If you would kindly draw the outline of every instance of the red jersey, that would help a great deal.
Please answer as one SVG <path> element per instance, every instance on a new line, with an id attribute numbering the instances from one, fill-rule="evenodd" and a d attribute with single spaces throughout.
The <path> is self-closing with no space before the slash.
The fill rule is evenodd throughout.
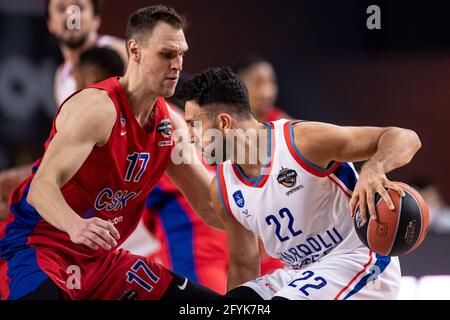
<path id="1" fill-rule="evenodd" d="M 116 108 L 117 116 L 112 132 L 106 144 L 101 147 L 94 147 L 90 154 L 76 173 L 61 189 L 64 198 L 70 207 L 83 218 L 97 217 L 112 222 L 120 234 L 118 245 L 124 242 L 138 224 L 145 207 L 147 195 L 164 173 L 170 161 L 173 144 L 171 120 L 166 103 L 162 97 L 158 99 L 152 113 L 150 129 L 146 132 L 135 119 L 123 88 L 116 77 L 114 77 L 89 87 L 107 91 Z M 10 198 L 11 215 L 0 224 L 0 267 L 3 261 L 7 261 L 9 268 L 8 273 L 12 298 L 22 296 L 45 275 L 38 270 L 29 273 L 20 266 L 33 266 L 38 264 L 43 270 L 48 260 L 64 262 L 68 261 L 82 265 L 93 258 L 101 260 L 110 252 L 103 249 L 93 250 L 83 245 L 75 244 L 71 241 L 68 234 L 57 229 L 45 221 L 26 199 L 30 184 L 41 162 L 41 158 L 35 163 L 32 176 L 19 185 Z M 55 120 L 51 132 L 45 146 L 48 147 L 56 133 Z M 28 277 L 28 282 L 23 280 L 15 286 L 14 280 Z M 59 281 L 58 275 L 53 273 L 52 280 Z M 50 268 L 45 273 L 49 274 L 53 272 Z M 6 290 L 2 282 L 0 289 Z M 41 252 L 47 252 L 43 259 Z"/>

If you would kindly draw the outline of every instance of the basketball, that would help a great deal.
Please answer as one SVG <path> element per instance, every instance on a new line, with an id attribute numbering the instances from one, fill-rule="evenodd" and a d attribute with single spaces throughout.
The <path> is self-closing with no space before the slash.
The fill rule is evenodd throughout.
<path id="1" fill-rule="evenodd" d="M 364 226 L 360 227 L 361 219 L 361 212 L 357 204 L 354 217 L 354 226 L 359 238 L 365 245 L 378 254 L 386 256 L 402 256 L 416 249 L 422 242 L 427 234 L 429 219 L 429 214 L 427 206 L 421 195 L 411 187 L 404 183 L 394 182 L 404 190 L 406 196 L 402 197 L 395 190 L 387 190 L 395 206 L 395 211 L 391 211 L 382 197 L 377 192 L 375 199 L 378 220 L 370 220 Z"/>

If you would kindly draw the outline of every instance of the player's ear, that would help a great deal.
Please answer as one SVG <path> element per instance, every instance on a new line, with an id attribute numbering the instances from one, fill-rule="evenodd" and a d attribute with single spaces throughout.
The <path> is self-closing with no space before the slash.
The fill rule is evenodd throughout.
<path id="1" fill-rule="evenodd" d="M 140 61 L 140 47 L 137 41 L 133 39 L 129 39 L 127 43 L 127 47 L 130 55 L 130 59 L 135 61 L 138 62 Z"/>
<path id="2" fill-rule="evenodd" d="M 226 113 L 220 113 L 219 115 L 218 113 L 217 119 L 216 119 L 218 123 L 218 128 L 222 130 L 226 130 L 231 129 L 232 125 L 232 120 L 230 115 Z"/>
<path id="3" fill-rule="evenodd" d="M 93 22 L 94 26 L 94 30 L 97 31 L 98 31 L 101 25 L 101 17 L 99 16 L 94 16 Z"/>

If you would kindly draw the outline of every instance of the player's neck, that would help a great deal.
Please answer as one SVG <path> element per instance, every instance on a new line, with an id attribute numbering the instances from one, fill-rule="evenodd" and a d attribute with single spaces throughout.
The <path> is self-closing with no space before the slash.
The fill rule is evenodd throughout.
<path id="1" fill-rule="evenodd" d="M 252 112 L 257 120 L 260 122 L 261 122 L 265 121 L 267 114 L 263 112 L 259 111 L 252 111 Z"/>
<path id="2" fill-rule="evenodd" d="M 142 118 L 146 118 L 151 112 L 155 104 L 158 97 L 151 92 L 149 92 L 145 85 L 142 84 L 138 79 L 134 78 L 127 72 L 124 76 L 119 79 L 120 84 L 121 84 L 125 91 L 133 112 L 137 119 Z"/>
<path id="3" fill-rule="evenodd" d="M 86 51 L 86 50 L 94 45 L 97 40 L 98 36 L 98 32 L 91 32 L 85 42 L 82 47 L 76 48 L 70 48 L 65 45 L 61 43 L 60 46 L 64 60 L 64 62 L 73 65 L 77 63 L 82 52 Z"/>
<path id="4" fill-rule="evenodd" d="M 248 133 L 248 130 L 253 130 L 256 134 L 256 144 L 254 138 L 244 138 L 240 135 L 238 135 L 237 143 L 235 145 L 233 157 L 232 161 L 239 165 L 243 172 L 249 179 L 257 179 L 269 159 L 268 158 L 268 131 L 264 124 L 260 123 L 255 119 L 252 120 L 239 127 Z M 241 148 L 240 150 L 245 150 L 244 157 L 238 153 L 238 149 Z"/>

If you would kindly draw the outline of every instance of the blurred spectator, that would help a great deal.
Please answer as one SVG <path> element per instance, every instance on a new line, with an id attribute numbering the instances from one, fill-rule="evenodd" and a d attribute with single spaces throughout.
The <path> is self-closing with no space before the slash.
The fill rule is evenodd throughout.
<path id="1" fill-rule="evenodd" d="M 67 97 L 75 91 L 76 85 L 73 73 L 73 67 L 77 62 L 81 53 L 93 46 L 100 47 L 108 47 L 116 51 L 126 64 L 127 56 L 124 40 L 108 35 L 99 35 L 98 32 L 101 22 L 100 14 L 102 1 L 98 0 L 47 0 L 45 4 L 45 11 L 48 29 L 51 34 L 57 38 L 62 53 L 64 58 L 64 63 L 59 66 L 55 75 L 55 98 L 59 106 Z M 80 10 L 80 28 L 70 29 L 67 26 L 68 19 L 73 13 L 70 8 L 73 5 L 78 6 Z"/>
<path id="2" fill-rule="evenodd" d="M 127 59 L 125 44 L 123 40 L 112 36 L 97 34 L 101 23 L 100 14 L 102 0 L 45 0 L 45 16 L 47 20 L 47 26 L 50 33 L 57 38 L 65 62 L 59 66 L 55 74 L 54 90 L 55 98 L 59 106 L 64 100 L 76 90 L 76 81 L 73 69 L 82 53 L 93 46 L 110 48 L 115 51 L 125 64 Z M 13 168 L 0 172 L 0 220 L 6 217 L 9 213 L 7 202 L 11 193 L 17 185 L 31 174 L 31 164 Z M 80 28 L 70 30 L 66 27 L 68 18 L 72 13 L 70 9 L 72 5 L 78 6 L 80 10 Z M 94 79 L 85 79 L 88 83 Z M 118 63 L 115 58 L 114 65 Z M 104 70 L 111 71 L 109 68 Z"/>
<path id="3" fill-rule="evenodd" d="M 256 55 L 250 55 L 239 58 L 233 66 L 233 70 L 242 80 L 245 84 L 248 90 L 251 110 L 256 119 L 261 122 L 274 121 L 283 118 L 291 118 L 283 110 L 273 105 L 275 104 L 278 94 L 278 85 L 275 71 L 272 65 L 268 60 Z"/>
<path id="4" fill-rule="evenodd" d="M 430 231 L 441 234 L 450 234 L 450 207 L 446 204 L 440 191 L 438 187 L 431 179 L 423 178 L 415 178 L 411 184 L 414 188 L 418 190 L 424 199 L 428 206 L 430 215 L 430 222 L 429 227 Z"/>
<path id="5" fill-rule="evenodd" d="M 73 74 L 76 81 L 76 88 L 79 90 L 87 86 L 104 80 L 114 76 L 122 76 L 124 72 L 124 63 L 116 51 L 106 48 L 93 47 L 87 50 L 80 55 L 78 63 L 75 66 L 73 70 Z"/>

